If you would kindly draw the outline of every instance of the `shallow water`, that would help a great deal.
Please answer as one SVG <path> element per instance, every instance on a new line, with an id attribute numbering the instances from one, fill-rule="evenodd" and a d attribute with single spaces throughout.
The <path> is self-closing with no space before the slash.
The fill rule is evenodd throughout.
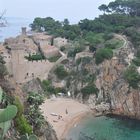
<path id="1" fill-rule="evenodd" d="M 67 138 L 67 140 L 140 140 L 140 121 L 131 120 L 129 119 L 116 118 L 104 117 L 106 116 L 98 117 L 95 118 L 91 115 L 90 115 L 85 118 L 78 124 L 69 131 Z"/>

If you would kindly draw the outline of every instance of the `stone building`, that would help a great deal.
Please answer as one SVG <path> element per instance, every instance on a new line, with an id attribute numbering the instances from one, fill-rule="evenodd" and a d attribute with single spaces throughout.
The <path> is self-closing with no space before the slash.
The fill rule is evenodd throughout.
<path id="1" fill-rule="evenodd" d="M 51 69 L 54 67 L 55 63 L 53 63 L 46 59 L 37 61 L 28 61 L 25 57 L 33 54 L 37 54 L 40 50 L 43 53 L 46 58 L 57 56 L 59 53 L 59 49 L 54 46 L 52 46 L 52 37 L 44 34 L 45 33 L 36 33 L 29 36 L 26 33 L 25 29 L 22 29 L 22 34 L 16 37 L 17 38 L 12 38 L 6 39 L 4 43 L 0 47 L 0 53 L 4 58 L 10 77 L 12 77 L 15 81 L 16 83 L 21 84 L 29 81 L 33 79 L 34 78 L 40 78 L 41 80 L 46 79 Z"/>
<path id="2" fill-rule="evenodd" d="M 4 53 L 4 59 L 6 61 L 6 65 L 10 76 L 14 79 L 17 84 L 18 82 L 18 84 L 27 82 L 33 79 L 34 78 L 40 78 L 42 80 L 47 78 L 49 72 L 52 68 L 54 64 L 50 62 L 47 60 L 31 61 L 27 61 L 29 60 L 25 59 L 25 47 L 22 46 L 24 45 L 16 44 L 15 45 L 11 47 L 10 54 L 6 56 L 5 55 L 7 53 Z"/>

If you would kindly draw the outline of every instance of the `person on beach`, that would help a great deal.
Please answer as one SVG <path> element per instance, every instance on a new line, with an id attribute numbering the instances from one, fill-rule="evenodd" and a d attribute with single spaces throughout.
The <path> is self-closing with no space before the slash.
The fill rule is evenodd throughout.
<path id="1" fill-rule="evenodd" d="M 66 114 L 68 114 L 68 110 L 66 108 Z"/>
<path id="2" fill-rule="evenodd" d="M 62 119 L 61 118 L 60 114 L 59 116 L 58 114 L 58 120 Z"/>

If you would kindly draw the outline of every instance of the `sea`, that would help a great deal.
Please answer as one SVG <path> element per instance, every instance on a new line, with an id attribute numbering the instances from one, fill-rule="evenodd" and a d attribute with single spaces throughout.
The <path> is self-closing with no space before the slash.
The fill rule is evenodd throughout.
<path id="1" fill-rule="evenodd" d="M 88 115 L 90 116 L 87 116 L 77 124 L 76 124 L 72 127 L 68 133 L 66 140 L 140 140 L 140 121 L 130 119 L 122 117 L 114 116 L 107 116 L 95 117 L 92 115 Z"/>
<path id="2" fill-rule="evenodd" d="M 0 27 L 0 42 L 1 42 L 5 41 L 3 40 L 10 37 L 14 37 L 20 34 L 21 32 L 21 27 L 27 27 L 27 30 L 31 30 L 30 29 L 29 25 L 33 22 L 33 19 L 24 18 L 16 17 L 7 17 L 5 18 L 7 22 L 7 26 L 5 27 Z"/>

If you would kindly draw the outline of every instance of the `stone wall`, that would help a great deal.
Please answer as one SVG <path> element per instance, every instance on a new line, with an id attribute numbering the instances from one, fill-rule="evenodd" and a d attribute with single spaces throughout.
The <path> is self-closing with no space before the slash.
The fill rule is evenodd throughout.
<path id="1" fill-rule="evenodd" d="M 14 66 L 13 69 L 15 72 L 13 72 L 13 76 L 16 82 L 19 83 L 24 83 L 29 81 L 35 78 L 40 78 L 42 80 L 47 78 L 49 72 L 53 66 L 53 63 L 51 63 L 48 61 L 42 60 L 44 61 L 25 61 L 25 62 L 21 64 L 17 64 L 15 68 Z"/>
<path id="2" fill-rule="evenodd" d="M 93 53 L 87 52 L 79 52 L 81 53 L 77 53 L 75 59 L 76 60 L 80 58 L 89 57 L 93 58 L 91 57 L 93 57 Z"/>
<path id="3" fill-rule="evenodd" d="M 31 36 L 25 35 L 26 33 L 25 28 L 23 28 L 23 34 L 16 37 L 17 38 L 13 38 L 5 39 L 4 45 L 3 43 L 4 53 L 1 49 L 2 54 L 3 52 L 4 59 L 6 62 L 6 64 L 10 77 L 13 77 L 16 83 L 24 83 L 29 81 L 33 79 L 38 77 L 39 78 L 42 80 L 47 78 L 48 74 L 52 68 L 55 64 L 56 63 L 52 63 L 47 60 L 37 61 L 29 61 L 24 57 L 26 56 L 38 53 L 40 51 L 42 51 L 46 57 L 47 58 L 59 55 L 59 49 L 53 46 L 52 45 L 52 36 L 47 35 L 44 33 L 35 33 Z M 10 49 L 6 49 L 7 46 Z"/>
<path id="4" fill-rule="evenodd" d="M 54 64 L 49 62 L 48 60 L 33 61 L 29 61 L 24 58 L 25 56 L 25 52 L 24 48 L 20 47 L 14 47 L 16 48 L 12 48 L 11 53 L 11 57 L 10 55 L 5 58 L 6 62 L 6 64 L 9 74 L 15 79 L 16 83 L 24 83 L 29 81 L 33 79 L 38 77 L 39 78 L 42 80 L 47 78 L 49 72 L 52 68 Z"/>

